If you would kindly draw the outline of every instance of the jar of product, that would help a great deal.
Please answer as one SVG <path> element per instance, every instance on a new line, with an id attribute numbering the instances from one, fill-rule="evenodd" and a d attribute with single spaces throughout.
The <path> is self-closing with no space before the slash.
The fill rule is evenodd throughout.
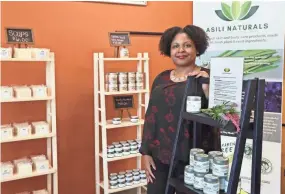
<path id="1" fill-rule="evenodd" d="M 186 167 L 185 165 L 184 174 L 184 183 L 188 185 L 193 185 L 194 181 L 194 173 L 193 166 L 187 165 Z"/>
<path id="2" fill-rule="evenodd" d="M 115 146 L 113 147 L 118 148 L 122 148 L 123 147 L 122 144 L 121 144 L 117 142 L 116 142 L 112 144 Z"/>
<path id="3" fill-rule="evenodd" d="M 112 145 L 117 146 L 115 145 L 120 145 L 120 143 L 118 142 L 113 142 Z"/>
<path id="4" fill-rule="evenodd" d="M 113 158 L 115 153 L 115 147 L 112 145 L 111 145 L 107 147 L 107 157 L 109 158 Z"/>
<path id="5" fill-rule="evenodd" d="M 136 82 L 138 83 L 142 83 L 143 81 L 143 74 L 144 76 L 143 72 L 136 72 Z"/>
<path id="6" fill-rule="evenodd" d="M 208 151 L 209 159 L 209 163 L 210 161 L 209 166 L 210 172 L 212 170 L 213 160 L 213 158 L 219 156 L 223 156 L 223 153 L 219 151 L 210 151 L 209 153 Z"/>
<path id="7" fill-rule="evenodd" d="M 108 91 L 109 92 L 117 92 L 118 90 L 118 84 L 108 84 L 108 88 L 109 86 Z"/>
<path id="8" fill-rule="evenodd" d="M 140 176 L 140 182 L 143 183 L 147 183 L 146 173 L 145 175 L 145 173 L 141 173 Z"/>
<path id="9" fill-rule="evenodd" d="M 146 172 L 147 171 L 143 170 L 138 171 L 141 173 L 139 174 L 146 174 Z"/>
<path id="10" fill-rule="evenodd" d="M 128 83 L 128 91 L 136 91 L 136 83 Z"/>
<path id="11" fill-rule="evenodd" d="M 126 170 L 127 175 L 128 174 L 132 174 L 133 171 L 131 170 Z"/>
<path id="12" fill-rule="evenodd" d="M 120 147 L 118 146 L 116 147 L 115 148 L 115 157 L 121 157 L 123 154 L 123 149 L 121 145 Z"/>
<path id="13" fill-rule="evenodd" d="M 136 81 L 136 73 L 134 72 L 129 72 L 128 75 L 128 83 L 135 83 Z"/>
<path id="14" fill-rule="evenodd" d="M 127 78 L 128 79 L 127 73 L 123 72 L 120 72 L 118 78 L 119 76 L 119 84 L 127 84 L 127 80 L 128 82 Z"/>
<path id="15" fill-rule="evenodd" d="M 120 48 L 120 50 L 119 54 L 120 58 L 125 58 L 129 57 L 129 50 L 124 46 Z"/>
<path id="16" fill-rule="evenodd" d="M 118 173 L 118 178 L 123 177 L 125 177 L 126 173 L 127 172 L 122 171 Z"/>
<path id="17" fill-rule="evenodd" d="M 134 172 L 138 172 L 139 174 L 140 170 L 141 169 L 135 169 L 131 170 Z"/>
<path id="18" fill-rule="evenodd" d="M 130 148 L 130 152 L 131 154 L 135 154 L 138 153 L 138 149 L 137 144 L 136 142 L 132 142 Z"/>
<path id="19" fill-rule="evenodd" d="M 186 108 L 186 112 L 191 113 L 199 113 L 201 109 L 201 97 L 199 96 L 187 96 Z"/>
<path id="20" fill-rule="evenodd" d="M 211 174 L 206 174 L 204 177 L 204 184 L 203 193 L 206 194 L 219 194 L 219 181 L 218 177 L 215 176 Z"/>
<path id="21" fill-rule="evenodd" d="M 109 180 L 117 180 L 118 178 L 116 173 L 111 173 L 109 177 Z"/>
<path id="22" fill-rule="evenodd" d="M 128 144 L 124 144 L 123 149 L 123 155 L 129 155 L 131 150 L 130 145 Z"/>
<path id="23" fill-rule="evenodd" d="M 204 173 L 208 173 L 209 171 L 209 156 L 206 154 L 195 154 L 194 159 L 194 172 Z"/>
<path id="24" fill-rule="evenodd" d="M 195 173 L 194 171 L 194 182 L 193 184 L 195 189 L 202 190 L 203 190 L 204 184 L 204 175 L 205 177 L 206 173 Z"/>
<path id="25" fill-rule="evenodd" d="M 136 90 L 143 90 L 143 82 L 137 82 L 136 85 Z"/>
<path id="26" fill-rule="evenodd" d="M 199 154 L 203 154 L 204 152 L 204 150 L 199 148 L 192 148 L 190 151 L 190 158 L 189 162 L 190 160 L 190 165 L 193 166 L 194 166 L 194 155 Z"/>
<path id="27" fill-rule="evenodd" d="M 107 73 L 106 76 L 106 83 L 111 84 L 117 84 L 118 82 L 118 73 Z"/>
<path id="28" fill-rule="evenodd" d="M 140 173 L 138 172 L 133 172 L 134 185 L 135 184 L 139 184 L 140 182 Z"/>
<path id="29" fill-rule="evenodd" d="M 110 177 L 113 177 L 111 176 L 116 177 L 119 175 L 116 173 L 110 173 Z"/>
<path id="30" fill-rule="evenodd" d="M 213 162 L 213 167 L 212 169 L 213 175 L 220 177 L 227 177 L 229 168 L 229 159 L 227 157 L 217 156 L 219 157 L 214 157 Z"/>
<path id="31" fill-rule="evenodd" d="M 128 84 L 119 84 L 119 91 L 128 91 Z"/>
<path id="32" fill-rule="evenodd" d="M 118 180 L 111 180 L 109 181 L 110 189 L 114 189 L 118 188 Z"/>
<path id="33" fill-rule="evenodd" d="M 125 187 L 126 185 L 126 181 L 125 177 L 123 178 L 118 178 L 118 187 L 121 188 Z"/>
<path id="34" fill-rule="evenodd" d="M 127 173 L 126 176 L 126 186 L 130 186 L 133 185 L 133 175 L 131 173 Z"/>

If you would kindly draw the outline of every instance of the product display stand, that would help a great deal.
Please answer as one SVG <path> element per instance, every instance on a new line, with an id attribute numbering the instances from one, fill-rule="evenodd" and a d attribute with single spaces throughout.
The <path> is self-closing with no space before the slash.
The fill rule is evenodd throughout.
<path id="1" fill-rule="evenodd" d="M 15 58 L 1 59 L 1 63 L 4 64 L 3 62 L 28 62 L 32 63 L 37 62 L 46 62 L 46 85 L 48 89 L 48 96 L 44 97 L 17 98 L 6 98 L 8 99 L 1 98 L 1 103 L 24 102 L 42 101 L 46 101 L 46 121 L 49 125 L 50 131 L 50 134 L 40 135 L 33 134 L 28 136 L 22 137 L 14 137 L 10 139 L 1 139 L 1 144 L 5 143 L 21 141 L 24 141 L 47 138 L 47 151 L 46 155 L 50 165 L 51 165 L 49 169 L 44 171 L 38 172 L 35 171 L 31 174 L 14 174 L 13 176 L 1 178 L 1 183 L 11 181 L 22 179 L 32 178 L 33 177 L 47 175 L 47 190 L 49 194 L 58 194 L 58 183 L 57 164 L 58 166 L 57 157 L 57 146 L 56 113 L 55 90 L 55 60 L 54 53 L 50 53 L 50 57 L 46 59 L 20 58 Z M 24 157 L 23 155 L 19 157 Z"/>
<path id="2" fill-rule="evenodd" d="M 114 172 L 109 172 L 108 162 L 116 161 L 131 158 L 137 158 L 137 168 L 140 169 L 141 167 L 141 153 L 134 154 L 124 155 L 120 157 L 107 158 L 107 130 L 113 128 L 121 128 L 135 126 L 137 127 L 137 139 L 141 139 L 143 121 L 142 117 L 148 106 L 149 96 L 149 62 L 148 53 L 138 53 L 136 58 L 104 58 L 104 53 L 94 53 L 94 102 L 95 124 L 94 128 L 95 130 L 95 158 L 96 190 L 96 194 L 100 194 L 100 188 L 104 189 L 104 194 L 113 193 L 130 189 L 134 188 L 138 188 L 137 191 L 138 194 L 142 191 L 140 187 L 147 185 L 144 183 L 134 184 L 130 186 L 119 187 L 111 189 L 109 185 L 109 174 Z M 133 63 L 130 61 L 137 61 L 137 72 L 143 72 L 145 76 L 144 77 L 144 90 L 128 91 L 120 91 L 110 92 L 105 90 L 105 76 L 106 76 L 104 68 L 106 62 L 111 62 L 114 61 L 122 61 L 125 63 Z M 107 114 L 106 106 L 105 97 L 113 95 L 126 95 L 137 94 L 137 115 L 139 119 L 137 123 L 130 122 L 128 118 L 122 119 L 122 123 L 117 125 L 116 124 L 112 124 L 112 120 L 106 120 L 106 112 Z M 103 169 L 103 177 L 104 178 L 100 179 L 100 169 Z M 102 144 L 102 152 L 100 152 L 100 140 Z M 102 163 L 100 166 L 100 158 L 102 158 Z M 144 102 L 142 102 L 143 98 L 144 93 Z M 145 111 L 141 111 L 144 107 Z M 101 139 L 100 136 L 100 129 L 101 131 Z M 130 168 L 125 170 L 131 170 Z"/>
<path id="3" fill-rule="evenodd" d="M 245 147 L 246 139 L 253 139 L 252 171 L 251 188 L 251 194 L 260 194 L 261 172 L 262 145 L 263 127 L 264 101 L 264 96 L 265 80 L 254 79 L 245 81 L 245 92 L 240 121 L 240 132 L 237 133 L 237 137 L 233 159 L 227 191 L 227 194 L 236 194 Z M 179 133 L 181 129 L 183 120 L 189 120 L 193 121 L 193 148 L 200 148 L 201 134 L 199 129 L 201 124 L 212 126 L 218 128 L 222 128 L 221 124 L 215 120 L 214 120 L 205 114 L 201 113 L 195 114 L 185 112 L 186 99 L 188 95 L 195 95 L 196 92 L 189 94 L 189 88 L 194 88 L 198 85 L 195 82 L 199 81 L 200 84 L 205 83 L 209 83 L 209 78 L 202 78 L 196 79 L 192 77 L 188 77 L 187 83 L 184 94 L 184 99 L 182 104 L 180 116 L 173 150 L 167 184 L 166 193 L 167 194 L 170 185 L 176 188 L 178 191 L 189 194 L 202 194 L 203 191 L 195 189 L 191 186 L 184 184 L 184 177 L 173 178 L 172 175 L 175 164 L 175 160 L 177 144 L 179 140 Z M 252 125 L 250 122 L 251 110 L 254 110 L 254 121 Z M 233 130 L 233 124 L 231 123 L 226 126 Z M 227 128 L 222 129 L 227 133 Z M 222 194 L 226 192 L 219 192 Z"/>

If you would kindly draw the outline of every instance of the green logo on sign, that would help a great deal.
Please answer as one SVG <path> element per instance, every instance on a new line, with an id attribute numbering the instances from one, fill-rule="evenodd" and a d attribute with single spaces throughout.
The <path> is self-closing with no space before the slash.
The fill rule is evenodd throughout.
<path id="1" fill-rule="evenodd" d="M 241 3 L 240 1 L 233 1 L 231 6 L 227 4 L 222 2 L 221 5 L 222 10 L 215 10 L 215 12 L 219 18 L 225 21 L 244 20 L 248 19 L 249 18 L 253 15 L 254 15 L 257 10 L 260 7 L 258 6 L 251 6 L 251 1 L 247 1 L 242 4 Z"/>
<path id="2" fill-rule="evenodd" d="M 230 68 L 226 68 L 225 67 L 224 72 L 230 72 Z"/>

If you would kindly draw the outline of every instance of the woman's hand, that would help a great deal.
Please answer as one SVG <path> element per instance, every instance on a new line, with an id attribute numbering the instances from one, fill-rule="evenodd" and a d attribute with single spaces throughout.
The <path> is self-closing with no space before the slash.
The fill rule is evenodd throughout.
<path id="1" fill-rule="evenodd" d="M 196 78 L 201 77 L 209 78 L 209 74 L 205 71 L 201 71 L 200 67 L 199 69 L 196 70 L 188 74 L 188 76 L 196 76 Z M 209 84 L 202 84 L 202 88 L 205 95 L 208 100 L 209 92 Z"/>
<path id="2" fill-rule="evenodd" d="M 145 168 L 146 170 L 147 182 L 149 182 L 153 183 L 153 179 L 155 179 L 155 176 L 153 175 L 152 168 L 155 170 L 156 170 L 156 168 L 152 157 L 148 155 L 145 155 L 143 156 L 144 160 Z"/>

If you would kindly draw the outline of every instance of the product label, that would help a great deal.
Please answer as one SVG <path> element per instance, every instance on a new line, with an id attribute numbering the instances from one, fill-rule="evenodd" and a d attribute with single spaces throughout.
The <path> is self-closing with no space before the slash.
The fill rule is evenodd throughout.
<path id="1" fill-rule="evenodd" d="M 189 112 L 199 112 L 201 108 L 201 101 L 187 101 L 186 111 Z"/>
<path id="2" fill-rule="evenodd" d="M 19 135 L 22 136 L 28 136 L 29 134 L 29 132 L 27 128 L 23 128 L 19 130 Z"/>
<path id="3" fill-rule="evenodd" d="M 229 169 L 228 165 L 218 165 L 214 163 L 213 164 L 213 174 L 219 177 L 227 176 L 228 174 L 228 167 Z"/>
<path id="4" fill-rule="evenodd" d="M 201 173 L 205 173 L 209 172 L 209 161 L 199 162 L 201 161 L 195 161 L 194 164 L 194 171 L 197 172 Z"/>
<path id="5" fill-rule="evenodd" d="M 194 188 L 197 189 L 203 189 L 204 183 L 204 177 L 194 177 Z"/>
<path id="6" fill-rule="evenodd" d="M 184 176 L 184 180 L 185 184 L 192 185 L 194 182 L 194 173 L 189 173 L 185 171 Z"/>
<path id="7" fill-rule="evenodd" d="M 213 159 L 211 159 L 213 158 L 209 159 L 209 168 L 212 169 L 213 167 Z"/>
<path id="8" fill-rule="evenodd" d="M 5 139 L 10 138 L 12 137 L 12 133 L 8 130 L 2 130 L 1 135 L 1 139 Z"/>
<path id="9" fill-rule="evenodd" d="M 218 194 L 219 192 L 219 183 L 206 183 L 205 181 L 203 190 L 204 194 Z"/>

